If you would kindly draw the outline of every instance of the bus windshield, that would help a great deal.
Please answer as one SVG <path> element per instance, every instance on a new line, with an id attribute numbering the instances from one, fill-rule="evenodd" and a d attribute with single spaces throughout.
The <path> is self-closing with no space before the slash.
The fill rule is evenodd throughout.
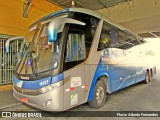
<path id="1" fill-rule="evenodd" d="M 21 56 L 22 57 L 21 60 L 18 65 L 17 72 L 19 74 L 35 74 L 47 71 L 52 70 L 57 68 L 59 63 L 58 62 L 60 58 L 60 51 L 61 41 L 60 41 L 63 29 L 64 25 L 60 28 L 62 31 L 58 32 L 57 36 L 57 40 L 53 43 L 49 43 L 48 40 L 48 35 L 47 30 L 49 22 L 43 22 L 37 25 L 37 27 L 33 28 L 31 28 L 27 33 L 25 38 L 29 45 L 25 50 Z"/>

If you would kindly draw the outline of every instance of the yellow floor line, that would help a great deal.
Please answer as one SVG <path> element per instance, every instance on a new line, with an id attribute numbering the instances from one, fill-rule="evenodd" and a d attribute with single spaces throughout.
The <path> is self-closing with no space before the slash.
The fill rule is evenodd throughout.
<path id="1" fill-rule="evenodd" d="M 12 90 L 13 85 L 11 84 L 9 85 L 4 85 L 0 86 L 0 91 L 5 91 Z"/>

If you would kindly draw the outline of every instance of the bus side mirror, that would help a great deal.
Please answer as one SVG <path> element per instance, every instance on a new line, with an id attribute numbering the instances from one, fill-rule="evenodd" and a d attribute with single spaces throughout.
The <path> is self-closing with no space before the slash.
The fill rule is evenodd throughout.
<path id="1" fill-rule="evenodd" d="M 48 40 L 49 42 L 53 42 L 56 41 L 58 32 L 58 27 L 56 23 L 53 23 L 54 21 L 50 23 L 48 27 Z"/>
<path id="2" fill-rule="evenodd" d="M 18 36 L 20 37 L 15 37 L 9 38 L 6 42 L 5 46 L 7 54 L 9 51 L 10 53 L 10 42 L 18 40 L 24 40 L 24 37 L 22 36 Z"/>
<path id="3" fill-rule="evenodd" d="M 86 24 L 82 22 L 74 19 L 69 18 L 65 18 L 59 17 L 54 19 L 49 23 L 48 28 L 48 40 L 49 42 L 53 42 L 56 41 L 57 37 L 57 35 L 58 33 L 63 31 L 63 29 L 64 28 L 60 27 L 67 23 L 70 24 L 84 25 L 83 26 Z"/>

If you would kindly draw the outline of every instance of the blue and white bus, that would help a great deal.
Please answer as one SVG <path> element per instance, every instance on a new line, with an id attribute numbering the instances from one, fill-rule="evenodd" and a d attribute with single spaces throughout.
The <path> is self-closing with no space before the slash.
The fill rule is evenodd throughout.
<path id="1" fill-rule="evenodd" d="M 81 8 L 69 8 L 49 15 L 42 18 L 31 25 L 28 30 L 24 39 L 27 44 L 19 57 L 13 81 L 13 96 L 19 101 L 40 109 L 48 111 L 63 111 L 79 105 L 88 102 L 91 107 L 95 108 L 99 108 L 104 105 L 109 94 L 142 81 L 146 83 L 150 82 L 152 77 L 155 72 L 155 66 L 146 59 L 147 54 L 143 49 L 144 45 L 148 43 L 125 28 L 112 22 L 100 14 L 90 10 Z M 7 51 L 9 46 L 8 44 Z"/>

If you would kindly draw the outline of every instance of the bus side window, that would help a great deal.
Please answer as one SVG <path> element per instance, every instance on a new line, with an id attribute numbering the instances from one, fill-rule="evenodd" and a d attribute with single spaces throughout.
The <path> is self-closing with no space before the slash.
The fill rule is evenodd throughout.
<path id="1" fill-rule="evenodd" d="M 68 35 L 67 48 L 66 61 L 64 62 L 70 62 L 74 61 L 85 60 L 86 58 L 86 54 L 85 43 L 84 34 L 76 34 L 71 33 Z"/>
<path id="2" fill-rule="evenodd" d="M 129 49 L 135 46 L 136 45 L 138 44 L 136 42 L 135 44 L 136 38 L 136 37 L 128 32 L 129 31 L 122 30 L 113 26 L 109 24 L 104 22 L 102 29 L 100 38 L 98 47 L 98 51 L 108 48 L 112 48 L 125 49 Z"/>
<path id="3" fill-rule="evenodd" d="M 110 45 L 110 35 L 111 31 L 110 33 L 111 26 L 109 26 L 109 24 L 104 23 L 103 26 L 100 38 L 98 47 L 98 51 L 101 50 L 102 50 L 109 47 Z"/>
<path id="4" fill-rule="evenodd" d="M 64 71 L 69 69 L 83 62 L 86 58 L 86 52 L 85 41 L 85 37 L 83 33 L 69 33 L 68 36 L 66 47 L 66 51 L 64 59 L 64 67 L 63 69 Z"/>
<path id="5" fill-rule="evenodd" d="M 128 32 L 129 31 L 123 31 L 125 30 L 118 29 L 117 39 L 119 44 L 119 47 L 117 48 L 122 49 L 126 49 L 124 50 L 130 49 L 135 46 L 136 46 L 137 43 L 135 43 L 137 40 L 137 38 L 133 35 Z"/>

